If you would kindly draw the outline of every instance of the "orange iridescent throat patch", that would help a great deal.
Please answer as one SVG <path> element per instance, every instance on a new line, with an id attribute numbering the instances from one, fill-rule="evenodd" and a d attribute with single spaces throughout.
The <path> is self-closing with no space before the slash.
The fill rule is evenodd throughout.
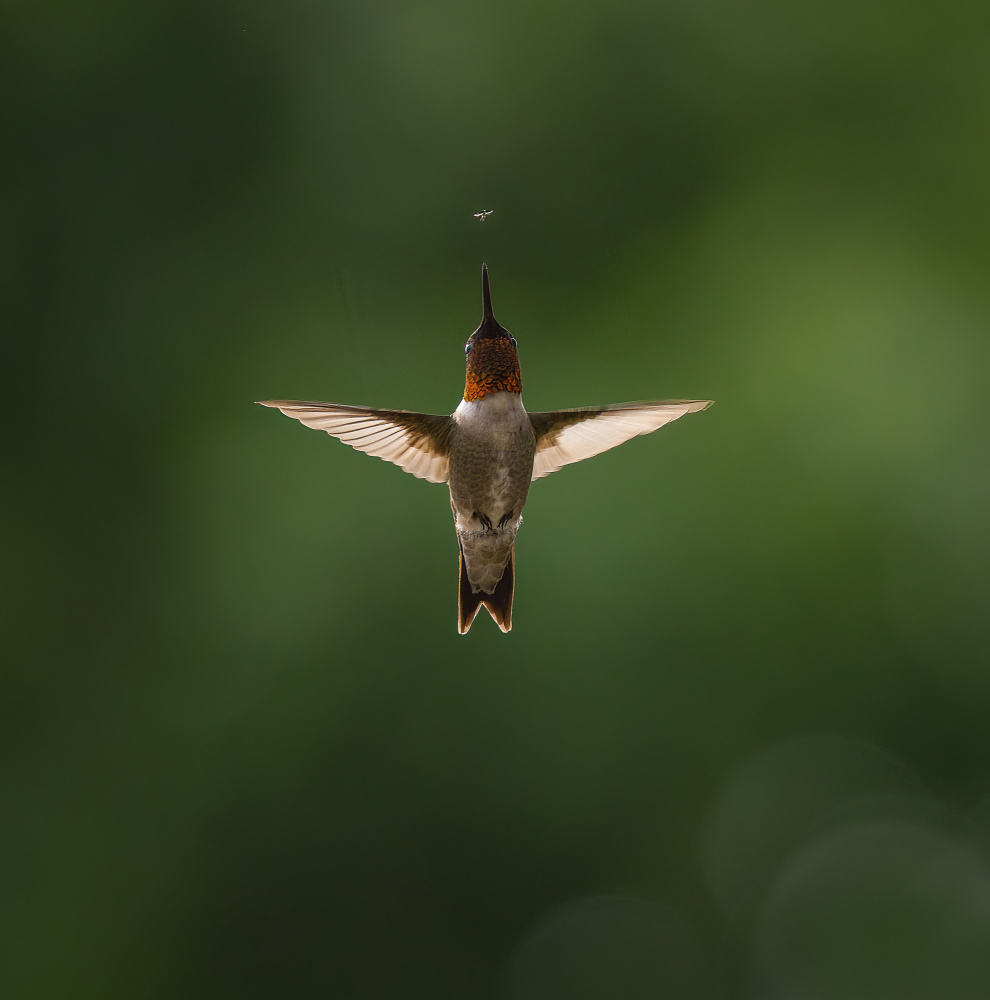
<path id="1" fill-rule="evenodd" d="M 497 391 L 521 392 L 521 375 L 516 349 L 507 337 L 485 337 L 475 341 L 468 355 L 464 396 L 465 401 L 475 401 Z"/>

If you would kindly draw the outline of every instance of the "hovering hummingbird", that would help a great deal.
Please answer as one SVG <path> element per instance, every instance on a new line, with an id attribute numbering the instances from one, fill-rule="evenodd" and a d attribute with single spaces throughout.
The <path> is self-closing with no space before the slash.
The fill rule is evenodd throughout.
<path id="1" fill-rule="evenodd" d="M 275 400 L 261 401 L 312 428 L 323 430 L 356 449 L 392 462 L 415 476 L 436 483 L 447 483 L 460 552 L 458 632 L 467 633 L 482 604 L 504 633 L 511 629 L 515 571 L 514 543 L 531 482 L 572 463 L 597 455 L 638 435 L 649 433 L 685 414 L 704 410 L 711 400 L 667 400 L 529 413 L 522 404 L 520 367 L 514 337 L 494 318 L 487 266 L 483 265 L 483 316 L 480 326 L 466 341 L 466 379 L 463 399 L 451 416 L 317 402 Z"/>

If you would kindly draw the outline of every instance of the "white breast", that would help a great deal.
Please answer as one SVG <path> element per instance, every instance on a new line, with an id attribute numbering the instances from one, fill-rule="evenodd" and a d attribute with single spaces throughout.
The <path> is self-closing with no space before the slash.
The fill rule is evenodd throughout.
<path id="1" fill-rule="evenodd" d="M 475 401 L 462 400 L 452 415 L 454 419 L 466 434 L 481 436 L 496 442 L 503 434 L 507 437 L 529 421 L 519 392 L 498 391 Z"/>

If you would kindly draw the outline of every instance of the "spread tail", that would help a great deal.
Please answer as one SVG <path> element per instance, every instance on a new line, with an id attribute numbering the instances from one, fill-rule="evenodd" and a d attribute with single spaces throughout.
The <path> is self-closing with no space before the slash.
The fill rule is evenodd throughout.
<path id="1" fill-rule="evenodd" d="M 481 606 L 485 607 L 503 632 L 511 631 L 512 624 L 511 618 L 514 589 L 514 547 L 501 577 L 492 594 L 474 593 L 468 578 L 463 552 L 460 552 L 459 592 L 458 601 L 458 630 L 460 634 L 467 634 Z"/>

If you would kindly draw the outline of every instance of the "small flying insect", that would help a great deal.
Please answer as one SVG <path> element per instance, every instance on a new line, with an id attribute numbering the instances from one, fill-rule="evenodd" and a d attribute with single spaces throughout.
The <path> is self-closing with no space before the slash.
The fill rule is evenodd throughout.
<path id="1" fill-rule="evenodd" d="M 493 214 L 493 210 L 485 210 L 474 214 L 474 217 L 478 219 L 482 222 L 485 221 L 487 216 Z"/>

